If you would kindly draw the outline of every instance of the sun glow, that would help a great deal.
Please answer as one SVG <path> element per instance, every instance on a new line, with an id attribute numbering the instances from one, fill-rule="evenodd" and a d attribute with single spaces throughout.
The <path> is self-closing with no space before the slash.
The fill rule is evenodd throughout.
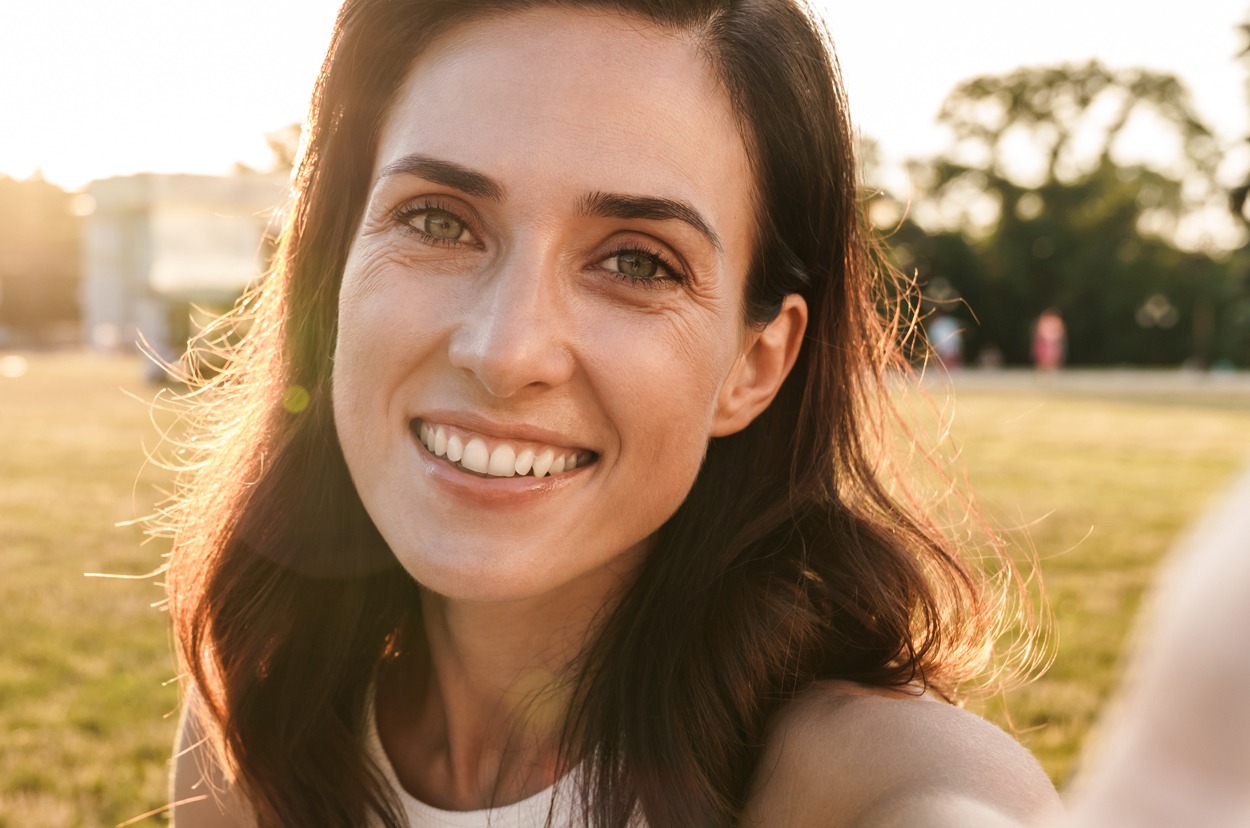
<path id="1" fill-rule="evenodd" d="M 95 178 L 146 171 L 225 173 L 237 162 L 266 170 L 273 162 L 264 134 L 301 120 L 340 0 L 307 0 L 252 3 L 240 0 L 193 3 L 182 0 L 43 0 L 37 3 L 4 3 L 0 13 L 0 173 L 22 178 L 40 170 L 47 179 L 74 189 Z"/>
<path id="2" fill-rule="evenodd" d="M 226 173 L 238 162 L 265 170 L 273 161 L 264 135 L 301 120 L 340 0 L 218 0 L 212 3 L 183 0 L 44 0 L 0 3 L 0 174 L 24 178 L 39 170 L 56 184 L 75 189 L 92 179 L 144 171 Z M 1241 47 L 1234 27 L 1245 15 L 1243 0 L 1213 0 L 1187 7 L 1187 37 L 1173 37 L 1168 16 L 1129 14 L 1119 4 L 1058 0 L 1025 14 L 993 0 L 954 0 L 944 4 L 907 0 L 885 5 L 820 2 L 840 54 L 854 114 L 863 133 L 878 140 L 884 155 L 894 161 L 937 153 L 947 147 L 948 136 L 932 121 L 947 92 L 967 76 L 1006 72 L 1018 66 L 1099 58 L 1114 66 L 1141 65 L 1178 73 L 1188 82 L 1200 109 L 1230 144 L 1248 130 L 1242 83 L 1245 71 L 1233 59 Z"/>

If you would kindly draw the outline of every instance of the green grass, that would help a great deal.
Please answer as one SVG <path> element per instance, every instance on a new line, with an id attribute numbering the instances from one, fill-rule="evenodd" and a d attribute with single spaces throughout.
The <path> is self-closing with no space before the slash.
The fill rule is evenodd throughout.
<path id="1" fill-rule="evenodd" d="M 26 375 L 0 379 L 0 667 L 0 826 L 112 826 L 162 805 L 174 726 L 174 670 L 165 615 L 151 605 L 162 598 L 159 581 L 86 578 L 86 572 L 142 574 L 160 565 L 163 543 L 143 544 L 140 529 L 113 525 L 147 513 L 167 474 L 142 462 L 157 438 L 146 404 L 129 396 L 152 397 L 137 360 L 69 355 L 30 356 Z M 1173 539 L 1239 466 L 1250 449 L 1250 394 L 1206 393 L 1190 398 L 1166 391 L 960 382 L 953 429 L 971 482 L 990 518 L 999 526 L 1028 528 L 1009 535 L 1021 553 L 1030 549 L 1041 561 L 1056 620 L 1057 656 L 1047 676 L 1011 694 L 1008 703 L 1017 734 L 1039 755 L 1051 777 L 1062 784 L 1100 707 L 1115 687 L 1121 645 L 1157 564 Z M 991 701 L 986 714 L 1004 723 L 1001 704 Z"/>
<path id="2" fill-rule="evenodd" d="M 162 550 L 158 543 L 143 544 L 140 529 L 113 525 L 146 513 L 154 499 L 153 486 L 167 476 L 153 467 L 141 471 L 145 448 L 157 439 L 145 405 L 124 392 L 151 398 L 135 360 L 61 356 L 31 356 L 25 377 L 0 377 L 0 505 L 0 705 L 0 826 L 112 826 L 159 804 L 164 797 L 166 769 L 173 731 L 176 689 L 166 683 L 174 674 L 164 614 L 150 606 L 163 596 L 157 580 L 116 580 L 84 577 L 84 573 L 142 574 L 158 567 Z"/>
<path id="3" fill-rule="evenodd" d="M 1122 647 L 1158 565 L 1175 538 L 1250 456 L 1250 388 L 1239 395 L 1194 387 L 1162 396 L 1118 388 L 1103 392 L 1043 386 L 1009 388 L 959 387 L 953 427 L 974 492 L 997 527 L 1028 527 L 1008 534 L 1018 553 L 1032 553 L 1039 560 L 1054 619 L 1054 664 L 1042 679 L 1011 693 L 1007 705 L 1018 736 L 1035 752 L 1052 778 L 1061 785 L 1069 779 L 1082 742 L 1106 700 L 1117 688 Z M 1000 702 L 984 709 L 990 717 L 1006 723 Z"/>

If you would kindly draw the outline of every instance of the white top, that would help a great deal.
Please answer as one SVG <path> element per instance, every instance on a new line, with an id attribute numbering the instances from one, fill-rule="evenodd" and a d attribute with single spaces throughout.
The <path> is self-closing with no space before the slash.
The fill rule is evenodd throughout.
<path id="1" fill-rule="evenodd" d="M 449 811 L 436 808 L 417 799 L 405 790 L 399 781 L 381 743 L 376 727 L 376 718 L 371 705 L 367 717 L 366 752 L 381 770 L 401 805 L 410 828 L 532 828 L 546 825 L 554 794 L 555 802 L 550 825 L 554 828 L 569 828 L 577 824 L 574 820 L 576 787 L 567 775 L 552 786 L 522 801 L 485 810 L 467 811 Z"/>

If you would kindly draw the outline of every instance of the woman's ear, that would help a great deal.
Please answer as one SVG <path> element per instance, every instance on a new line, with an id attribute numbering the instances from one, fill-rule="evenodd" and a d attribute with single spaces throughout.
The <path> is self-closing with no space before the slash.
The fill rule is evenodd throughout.
<path id="1" fill-rule="evenodd" d="M 744 428 L 770 404 L 793 366 L 798 354 L 806 327 L 808 312 L 805 300 L 799 294 L 788 294 L 783 301 L 780 313 L 761 331 L 751 333 L 742 352 L 721 389 L 710 436 L 718 437 L 735 433 Z"/>

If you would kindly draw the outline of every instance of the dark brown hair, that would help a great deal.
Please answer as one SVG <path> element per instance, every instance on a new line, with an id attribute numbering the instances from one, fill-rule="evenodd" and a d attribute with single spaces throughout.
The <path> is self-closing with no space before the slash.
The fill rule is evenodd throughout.
<path id="1" fill-rule="evenodd" d="M 351 484 L 334 432 L 329 394 L 340 277 L 367 194 L 380 126 L 415 57 L 437 36 L 469 19 L 539 5 L 599 8 L 634 15 L 693 34 L 722 79 L 739 116 L 759 181 L 759 243 L 748 282 L 747 317 L 755 325 L 771 319 L 788 293 L 803 295 L 811 315 L 798 363 L 769 408 L 740 434 L 712 440 L 693 490 L 662 529 L 639 575 L 570 670 L 571 705 L 562 743 L 566 759 L 584 761 L 586 824 L 621 827 L 638 807 L 653 826 L 729 825 L 740 815 L 771 715 L 813 681 L 835 677 L 876 685 L 927 684 L 948 692 L 981 669 L 1001 613 L 946 539 L 918 509 L 886 491 L 879 446 L 891 370 L 900 369 L 894 324 L 883 312 L 883 271 L 873 266 L 858 207 L 854 142 L 836 65 L 822 29 L 794 0 L 350 0 L 343 6 L 315 93 L 291 210 L 275 269 L 237 311 L 251 325 L 225 371 L 194 394 L 197 457 L 167 515 L 177 533 L 167 581 L 181 657 L 209 712 L 222 756 L 263 825 L 358 826 L 370 811 L 399 826 L 393 802 L 362 747 L 363 719 L 376 670 L 406 634 L 419 634 L 419 591 L 380 539 Z"/>

